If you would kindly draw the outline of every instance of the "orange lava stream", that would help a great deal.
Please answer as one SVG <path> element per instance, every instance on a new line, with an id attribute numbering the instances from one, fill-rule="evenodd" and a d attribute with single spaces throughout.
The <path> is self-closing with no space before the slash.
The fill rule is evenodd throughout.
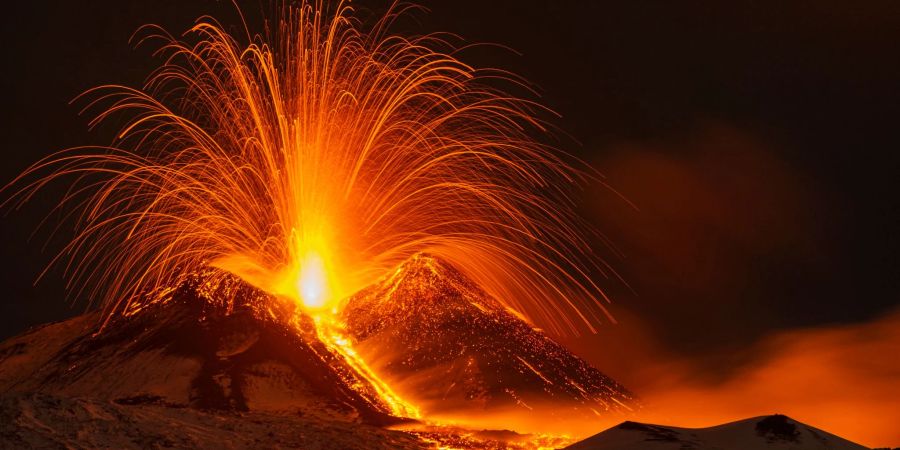
<path id="1" fill-rule="evenodd" d="M 349 338 L 341 330 L 342 326 L 335 318 L 324 315 L 316 315 L 314 321 L 318 337 L 330 350 L 341 356 L 344 360 L 370 387 L 374 389 L 381 400 L 390 410 L 394 416 L 403 418 L 420 419 L 421 414 L 418 408 L 403 399 L 367 365 L 354 349 Z M 363 386 L 351 386 L 359 391 Z"/>

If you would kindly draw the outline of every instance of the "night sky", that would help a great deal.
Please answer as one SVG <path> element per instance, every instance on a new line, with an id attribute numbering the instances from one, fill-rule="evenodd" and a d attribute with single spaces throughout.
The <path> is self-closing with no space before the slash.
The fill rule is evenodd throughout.
<path id="1" fill-rule="evenodd" d="M 546 140 L 584 160 L 607 177 L 604 181 L 638 207 L 632 208 L 600 183 L 586 184 L 579 193 L 580 212 L 618 248 L 615 252 L 597 240 L 596 249 L 630 285 L 602 279 L 616 303 L 610 308 L 621 324 L 603 326 L 600 335 L 565 339 L 574 349 L 602 365 L 604 355 L 631 348 L 634 339 L 647 339 L 666 352 L 714 364 L 772 333 L 793 328 L 867 321 L 898 306 L 900 190 L 900 136 L 896 122 L 900 116 L 900 2 L 711 2 L 483 1 L 457 0 L 424 3 L 430 10 L 398 23 L 398 29 L 415 33 L 446 31 L 461 35 L 469 43 L 488 42 L 510 47 L 481 46 L 460 53 L 463 62 L 507 69 L 534 83 L 543 103 L 561 116 L 551 120 L 560 130 Z M 237 25 L 230 2 L 200 1 L 19 2 L 7 6 L 3 19 L 2 127 L 5 150 L 0 176 L 4 183 L 37 159 L 69 146 L 109 143 L 111 135 L 103 130 L 92 132 L 69 101 L 86 89 L 106 82 L 138 87 L 155 64 L 148 48 L 133 49 L 128 37 L 143 23 L 158 23 L 177 35 L 203 13 Z M 84 300 L 66 304 L 62 275 L 57 269 L 34 287 L 33 282 L 65 237 L 66 229 L 43 251 L 47 232 L 27 240 L 61 192 L 45 190 L 23 210 L 5 212 L 0 231 L 4 242 L 0 339 L 16 334 L 34 325 L 80 313 L 88 306 Z M 259 16 L 260 2 L 248 2 L 244 8 L 252 23 Z M 354 2 L 376 13 L 385 9 L 385 2 Z"/>

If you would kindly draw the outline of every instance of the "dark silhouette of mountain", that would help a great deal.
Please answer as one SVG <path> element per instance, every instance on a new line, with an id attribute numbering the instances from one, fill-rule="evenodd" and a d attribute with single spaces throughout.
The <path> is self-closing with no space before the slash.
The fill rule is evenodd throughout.
<path id="1" fill-rule="evenodd" d="M 680 449 L 703 450 L 827 450 L 865 450 L 865 447 L 781 415 L 773 415 L 747 419 L 707 428 L 684 428 L 638 423 L 628 421 L 567 447 L 566 450 L 647 450 Z"/>
<path id="2" fill-rule="evenodd" d="M 0 367 L 16 365 L 16 369 L 5 369 L 0 377 L 0 391 L 33 391 L 70 396 L 88 396 L 126 404 L 150 401 L 195 408 L 241 411 L 278 409 L 299 402 L 313 402 L 315 407 L 351 412 L 368 422 L 379 425 L 394 422 L 374 394 L 362 389 L 349 389 L 350 385 L 363 383 L 344 362 L 317 340 L 313 324 L 301 315 L 299 326 L 289 326 L 276 317 L 287 317 L 291 312 L 273 310 L 287 307 L 236 278 L 209 269 L 184 280 L 178 288 L 161 294 L 142 310 L 123 317 L 116 317 L 99 333 L 95 314 L 37 329 L 6 342 L 0 348 Z"/>
<path id="3" fill-rule="evenodd" d="M 317 338 L 310 319 L 298 316 L 300 323 L 288 326 L 278 318 L 290 313 L 282 303 L 269 301 L 265 294 L 235 278 L 210 269 L 187 278 L 177 289 L 159 292 L 150 304 L 126 317 L 115 317 L 99 334 L 100 314 L 94 313 L 33 329 L 0 345 L 0 448 L 59 447 L 127 447 L 172 446 L 187 448 L 219 447 L 226 443 L 240 447 L 266 445 L 311 448 L 420 448 L 420 442 L 413 436 L 380 428 L 398 422 L 341 358 L 331 353 Z"/>
<path id="4" fill-rule="evenodd" d="M 394 273 L 350 298 L 343 310 L 347 331 L 356 341 L 355 347 L 378 372 L 401 388 L 402 393 L 434 412 L 456 409 L 499 409 L 520 408 L 524 410 L 551 405 L 573 415 L 590 415 L 630 411 L 639 407 L 636 397 L 624 387 L 570 352 L 514 314 L 450 265 L 427 255 L 421 254 L 410 259 Z"/>

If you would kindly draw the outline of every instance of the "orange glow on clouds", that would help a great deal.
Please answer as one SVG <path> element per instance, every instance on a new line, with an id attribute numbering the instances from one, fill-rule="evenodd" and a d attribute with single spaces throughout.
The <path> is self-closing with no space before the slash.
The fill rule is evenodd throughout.
<path id="1" fill-rule="evenodd" d="M 854 325 L 805 329 L 781 333 L 766 339 L 753 349 L 759 356 L 722 382 L 712 382 L 704 377 L 702 371 L 688 363 L 676 361 L 664 362 L 650 369 L 657 380 L 638 390 L 650 406 L 637 420 L 678 426 L 704 427 L 749 417 L 779 413 L 861 444 L 875 447 L 900 446 L 900 366 L 900 310 L 886 316 L 868 323 Z"/>

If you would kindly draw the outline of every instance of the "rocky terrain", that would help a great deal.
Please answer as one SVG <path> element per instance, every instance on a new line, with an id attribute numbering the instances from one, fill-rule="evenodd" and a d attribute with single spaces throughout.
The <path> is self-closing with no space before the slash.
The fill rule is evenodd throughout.
<path id="1" fill-rule="evenodd" d="M 640 408 L 640 403 L 633 393 L 518 317 L 451 266 L 426 255 L 418 255 L 405 263 L 391 276 L 353 296 L 342 310 L 348 332 L 355 340 L 357 349 L 377 370 L 400 388 L 403 393 L 432 412 L 460 409 L 482 411 L 519 409 L 524 412 L 551 406 L 554 411 L 564 411 L 568 419 L 575 415 L 591 417 L 630 413 Z"/>

